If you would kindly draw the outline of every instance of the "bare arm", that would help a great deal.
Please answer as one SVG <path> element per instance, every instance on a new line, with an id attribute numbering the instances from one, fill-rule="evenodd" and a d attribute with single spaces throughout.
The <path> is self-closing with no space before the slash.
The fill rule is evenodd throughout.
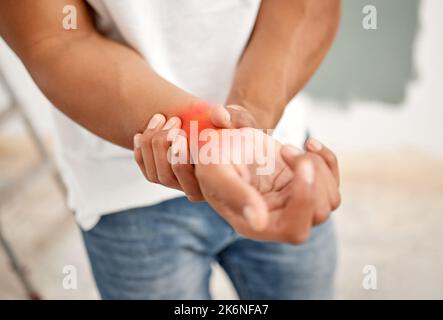
<path id="1" fill-rule="evenodd" d="M 167 116 L 178 114 L 182 108 L 198 100 L 197 98 L 168 82 L 153 71 L 145 60 L 134 50 L 104 37 L 96 31 L 86 4 L 81 0 L 1 0 L 0 5 L 0 34 L 7 42 L 20 58 L 41 90 L 56 107 L 76 122 L 103 138 L 127 148 L 133 148 L 133 135 L 138 132 L 143 132 L 149 119 L 156 113 L 162 113 Z M 65 30 L 62 25 L 63 17 L 63 7 L 68 4 L 76 6 L 78 17 L 78 30 Z"/>
<path id="2" fill-rule="evenodd" d="M 263 0 L 252 35 L 237 68 L 235 79 L 227 103 L 242 105 L 255 116 L 258 128 L 273 128 L 278 122 L 286 105 L 304 86 L 318 67 L 332 44 L 339 23 L 340 11 L 340 0 L 323 0 L 319 1 L 305 0 Z"/>

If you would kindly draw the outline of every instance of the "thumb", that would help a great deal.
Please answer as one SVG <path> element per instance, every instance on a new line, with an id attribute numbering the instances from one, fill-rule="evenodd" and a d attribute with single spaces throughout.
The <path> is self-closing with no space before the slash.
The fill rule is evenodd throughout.
<path id="1" fill-rule="evenodd" d="M 232 165 L 216 164 L 218 165 L 196 165 L 196 173 L 203 195 L 210 205 L 231 223 L 235 226 L 246 222 L 250 227 L 256 231 L 260 231 L 265 229 L 269 222 L 268 210 L 265 202 L 261 194 L 242 177 Z"/>
<path id="2" fill-rule="evenodd" d="M 213 125 L 219 128 L 225 128 L 229 129 L 234 128 L 234 129 L 239 128 L 249 127 L 256 128 L 257 124 L 255 119 L 253 115 L 245 108 L 237 105 L 228 105 L 225 107 L 219 105 L 212 107 L 211 112 L 211 121 Z"/>
<path id="3" fill-rule="evenodd" d="M 248 127 L 257 128 L 257 124 L 255 119 L 251 112 L 249 111 L 244 107 L 237 105 L 227 105 L 226 108 L 229 112 L 231 116 L 231 124 L 232 128 L 239 128 Z"/>
<path id="4" fill-rule="evenodd" d="M 281 149 L 281 155 L 286 164 L 292 169 L 290 170 L 294 170 L 296 164 L 299 156 L 303 154 L 303 151 L 291 145 L 284 145 Z"/>
<path id="5" fill-rule="evenodd" d="M 213 107 L 212 106 L 210 118 L 213 125 L 219 128 L 230 128 L 231 126 L 231 116 L 229 112 L 225 107 L 218 105 Z"/>

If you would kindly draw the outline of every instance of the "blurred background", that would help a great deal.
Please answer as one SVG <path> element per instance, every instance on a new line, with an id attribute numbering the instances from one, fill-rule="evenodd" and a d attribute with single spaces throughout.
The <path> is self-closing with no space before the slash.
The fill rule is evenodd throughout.
<path id="1" fill-rule="evenodd" d="M 443 299 L 443 143 L 443 0 L 343 0 L 343 18 L 337 39 L 328 57 L 308 86 L 296 99 L 300 108 L 304 109 L 313 135 L 337 151 L 342 171 L 342 206 L 335 214 L 339 240 L 339 262 L 337 276 L 337 299 Z M 64 192 L 51 161 L 51 141 L 52 125 L 49 113 L 50 104 L 37 89 L 19 61 L 0 39 L 0 71 L 6 81 L 0 83 L 0 244 L 0 299 L 28 299 L 30 292 L 36 292 L 44 299 L 94 299 L 98 298 L 81 238 L 72 214 L 65 206 Z M 235 298 L 235 294 L 223 271 L 215 266 L 211 285 L 214 298 Z M 63 289 L 63 268 L 68 265 L 76 266 L 78 285 L 76 290 Z M 372 5 L 377 14 L 376 29 L 366 29 L 362 22 L 368 14 L 362 11 L 368 5 Z M 368 269 L 372 277 L 372 286 L 367 286 Z"/>

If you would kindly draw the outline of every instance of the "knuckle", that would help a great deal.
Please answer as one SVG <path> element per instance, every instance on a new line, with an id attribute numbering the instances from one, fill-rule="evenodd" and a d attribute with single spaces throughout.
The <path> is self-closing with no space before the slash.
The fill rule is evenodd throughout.
<path id="1" fill-rule="evenodd" d="M 153 182 L 151 183 L 156 183 L 156 184 L 160 183 L 160 182 L 157 177 L 154 176 L 148 173 L 147 173 L 146 177 L 148 181 Z"/>
<path id="2" fill-rule="evenodd" d="M 204 200 L 203 196 L 199 195 L 188 195 L 187 197 L 190 202 L 200 202 Z"/>
<path id="3" fill-rule="evenodd" d="M 155 148 L 162 148 L 168 145 L 167 136 L 162 132 L 158 132 L 160 133 L 156 133 L 152 138 L 152 147 Z"/>
<path id="4" fill-rule="evenodd" d="M 337 164 L 338 160 L 336 155 L 332 152 L 328 152 L 325 155 L 325 159 L 326 157 L 327 161 L 333 164 Z"/>
<path id="5" fill-rule="evenodd" d="M 167 186 L 171 186 L 175 184 L 175 180 L 172 176 L 168 175 L 163 175 L 159 176 L 159 182 L 163 185 Z"/>
<path id="6" fill-rule="evenodd" d="M 191 170 L 190 166 L 189 166 L 186 164 L 179 163 L 175 163 L 171 165 L 172 171 L 177 175 L 181 175 L 190 172 Z"/>
<path id="7" fill-rule="evenodd" d="M 291 234 L 291 235 L 289 239 L 290 243 L 295 244 L 301 244 L 306 242 L 310 237 L 310 230 L 304 230 L 299 232 Z"/>
<path id="8" fill-rule="evenodd" d="M 150 182 L 157 184 L 159 183 L 159 181 L 156 173 L 151 170 L 148 169 L 150 168 L 147 168 L 146 173 L 146 179 Z"/>
<path id="9" fill-rule="evenodd" d="M 337 192 L 334 196 L 331 203 L 332 209 L 332 210 L 336 210 L 341 204 L 341 196 L 340 192 Z"/>
<path id="10" fill-rule="evenodd" d="M 313 203 L 314 201 L 315 196 L 314 195 L 314 191 L 305 183 L 303 183 L 302 187 L 297 190 L 297 194 L 301 202 L 305 204 Z"/>
<path id="11" fill-rule="evenodd" d="M 317 225 L 321 224 L 326 221 L 329 217 L 331 212 L 331 209 L 329 208 L 323 208 L 315 214 L 315 225 Z"/>
<path id="12" fill-rule="evenodd" d="M 140 143 L 142 147 L 143 148 L 147 148 L 145 147 L 150 146 L 151 142 L 151 138 L 153 137 L 149 136 L 148 136 L 144 134 L 140 137 Z"/>

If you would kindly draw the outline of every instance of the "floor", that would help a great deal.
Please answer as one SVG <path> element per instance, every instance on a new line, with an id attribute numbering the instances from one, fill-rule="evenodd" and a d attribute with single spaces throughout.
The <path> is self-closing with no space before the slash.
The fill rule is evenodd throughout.
<path id="1" fill-rule="evenodd" d="M 443 293 L 443 166 L 443 159 L 425 155 L 413 150 L 402 150 L 388 153 L 354 153 L 339 154 L 342 170 L 342 186 L 343 204 L 335 214 L 339 240 L 339 262 L 337 276 L 337 298 L 344 299 L 443 299 Z M 0 225 L 5 235 L 14 248 L 29 278 L 42 297 L 46 299 L 94 299 L 98 298 L 79 233 L 71 213 L 65 207 L 63 198 L 52 178 L 42 173 L 15 191 L 0 195 Z M 13 177 L 36 161 L 36 155 L 27 139 L 2 135 L 0 139 L 0 180 Z M 26 294 L 12 271 L 4 252 L 0 248 L 0 299 L 27 299 Z M 215 299 L 235 299 L 235 293 L 222 270 L 215 266 L 210 288 Z M 69 290 L 63 288 L 63 268 L 70 265 L 77 267 L 77 289 Z M 370 274 L 364 274 L 365 266 L 371 267 Z M 372 286 L 368 287 L 368 280 Z"/>

